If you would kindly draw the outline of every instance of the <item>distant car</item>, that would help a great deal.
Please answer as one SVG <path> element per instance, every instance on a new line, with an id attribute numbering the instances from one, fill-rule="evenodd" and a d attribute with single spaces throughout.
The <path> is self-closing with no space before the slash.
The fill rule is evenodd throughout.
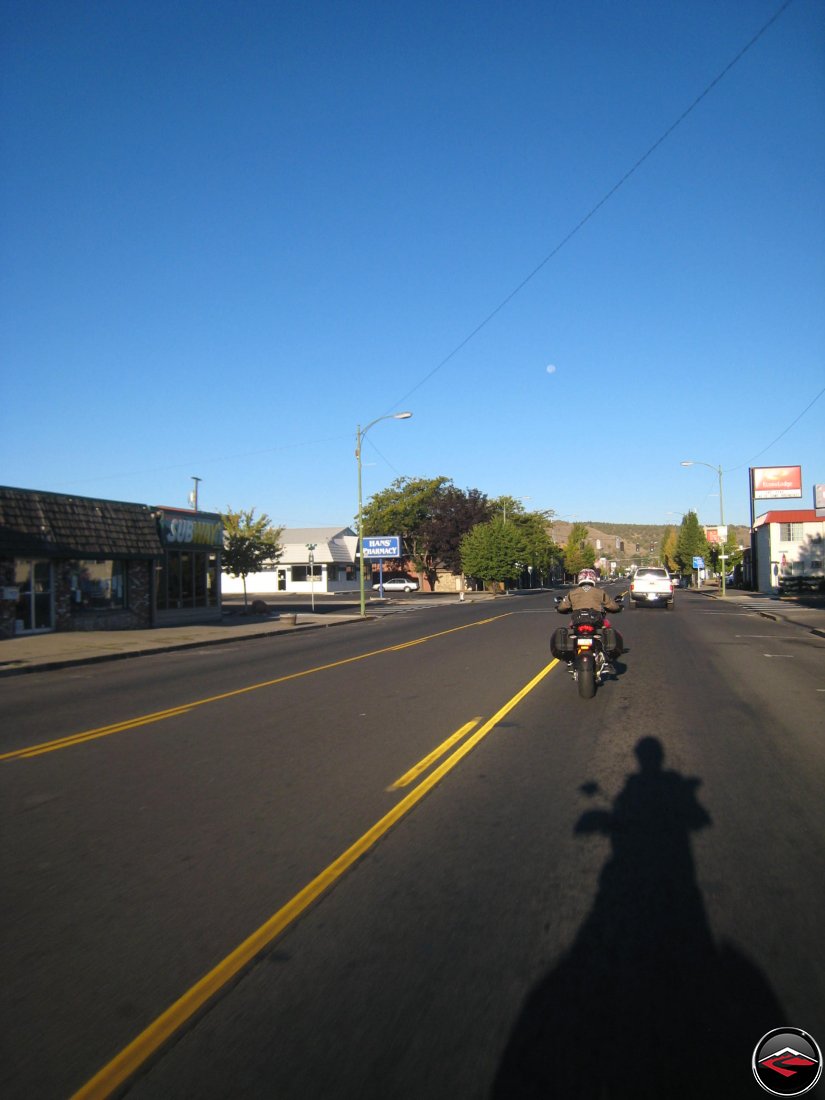
<path id="1" fill-rule="evenodd" d="M 390 577 L 383 580 L 383 587 L 385 591 L 402 591 L 407 593 L 419 589 L 419 581 L 403 577 Z M 379 591 L 382 586 L 378 583 L 374 583 L 371 588 L 375 591 Z"/>

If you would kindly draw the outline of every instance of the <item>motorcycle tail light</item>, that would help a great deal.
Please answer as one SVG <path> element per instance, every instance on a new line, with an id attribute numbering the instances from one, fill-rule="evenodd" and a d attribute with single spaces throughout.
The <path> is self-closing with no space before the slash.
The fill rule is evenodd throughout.
<path id="1" fill-rule="evenodd" d="M 579 633 L 588 634 L 592 634 L 594 631 L 594 626 L 586 624 L 581 624 L 578 628 Z"/>

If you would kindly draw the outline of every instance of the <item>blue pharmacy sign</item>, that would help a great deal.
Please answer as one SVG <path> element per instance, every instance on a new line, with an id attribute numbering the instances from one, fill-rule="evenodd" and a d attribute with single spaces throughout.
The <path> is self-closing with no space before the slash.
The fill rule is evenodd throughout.
<path id="1" fill-rule="evenodd" d="M 401 541 L 400 536 L 386 536 L 368 537 L 363 538 L 363 555 L 365 560 L 372 559 L 401 558 Z"/>

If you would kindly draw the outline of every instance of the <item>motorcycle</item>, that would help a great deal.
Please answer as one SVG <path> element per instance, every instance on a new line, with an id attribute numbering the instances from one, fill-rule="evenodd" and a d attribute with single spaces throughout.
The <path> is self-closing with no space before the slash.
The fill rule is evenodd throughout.
<path id="1" fill-rule="evenodd" d="M 555 630 L 551 639 L 551 652 L 558 660 L 567 662 L 568 669 L 577 683 L 580 698 L 593 698 L 597 686 L 613 671 L 610 661 L 621 653 L 619 636 L 606 619 L 604 611 L 585 608 L 571 611 L 570 627 L 560 627 Z M 624 592 L 615 600 L 622 607 Z M 563 598 L 557 595 L 553 600 L 557 606 Z"/>

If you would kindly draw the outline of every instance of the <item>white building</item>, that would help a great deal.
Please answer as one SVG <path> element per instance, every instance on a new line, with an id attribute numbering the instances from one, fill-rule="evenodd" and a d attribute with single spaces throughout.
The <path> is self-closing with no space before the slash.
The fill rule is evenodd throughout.
<path id="1" fill-rule="evenodd" d="M 825 518 L 818 518 L 814 509 L 801 510 L 771 511 L 758 517 L 754 523 L 757 563 L 757 591 L 777 593 L 783 587 L 789 591 L 800 587 L 814 590 L 825 582 L 823 563 L 825 556 Z"/>
<path id="2" fill-rule="evenodd" d="M 357 567 L 358 538 L 351 528 L 324 527 L 284 529 L 279 540 L 283 550 L 278 560 L 268 564 L 261 572 L 249 574 L 246 579 L 247 594 L 264 595 L 280 592 L 306 595 L 342 592 L 349 593 L 360 591 Z M 221 588 L 223 596 L 243 593 L 243 578 L 222 573 Z"/>

